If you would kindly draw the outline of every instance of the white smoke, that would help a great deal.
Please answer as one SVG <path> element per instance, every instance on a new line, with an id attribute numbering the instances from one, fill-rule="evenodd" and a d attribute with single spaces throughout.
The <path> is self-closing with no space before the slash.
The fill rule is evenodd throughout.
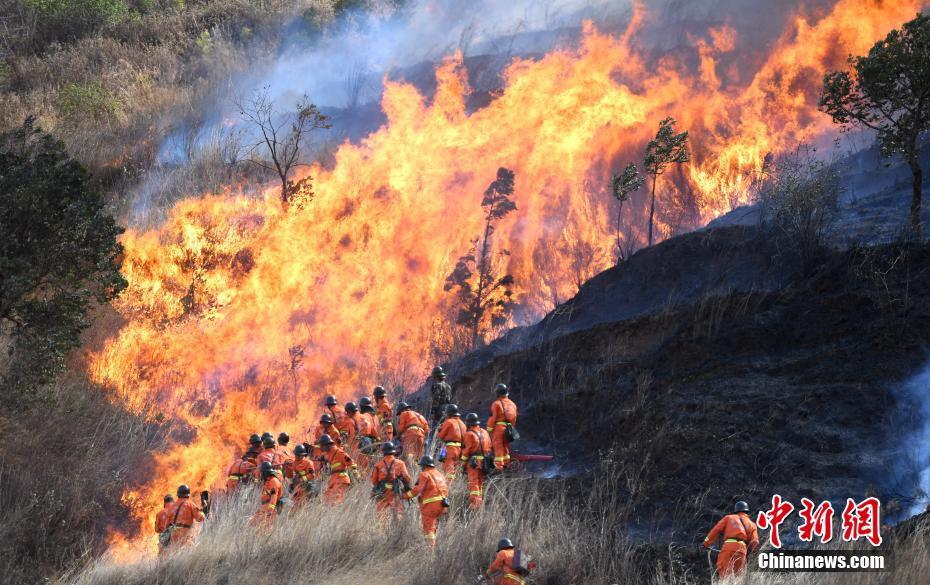
<path id="1" fill-rule="evenodd" d="M 917 410 L 911 413 L 919 422 L 919 428 L 913 435 L 905 440 L 905 457 L 917 473 L 917 496 L 909 511 L 909 516 L 925 511 L 930 503 L 930 362 L 928 362 L 919 373 L 905 383 L 902 397 L 906 400 L 909 406 L 913 406 Z"/>

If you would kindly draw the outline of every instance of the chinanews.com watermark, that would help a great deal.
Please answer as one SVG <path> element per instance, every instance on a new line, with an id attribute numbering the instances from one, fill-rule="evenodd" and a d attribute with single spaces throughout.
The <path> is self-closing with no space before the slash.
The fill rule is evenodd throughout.
<path id="1" fill-rule="evenodd" d="M 834 535 L 834 508 L 828 500 L 817 505 L 806 497 L 801 499 L 802 506 L 797 511 L 802 523 L 797 527 L 797 539 L 804 543 L 827 545 L 832 542 L 856 543 L 860 542 L 874 548 L 835 550 L 824 549 L 782 550 L 780 527 L 795 510 L 795 506 L 777 494 L 772 497 L 771 509 L 758 513 L 757 524 L 759 530 L 769 530 L 769 543 L 774 550 L 761 551 L 756 556 L 756 567 L 762 571 L 787 572 L 877 572 L 890 570 L 890 557 L 885 551 L 876 549 L 882 544 L 881 523 L 881 504 L 877 498 L 871 497 L 858 502 L 848 497 L 839 519 L 841 528 Z"/>

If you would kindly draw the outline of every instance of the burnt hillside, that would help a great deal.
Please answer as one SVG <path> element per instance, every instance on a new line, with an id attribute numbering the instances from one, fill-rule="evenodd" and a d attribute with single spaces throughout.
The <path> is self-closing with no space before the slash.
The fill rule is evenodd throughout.
<path id="1" fill-rule="evenodd" d="M 730 228 L 686 235 L 640 253 L 651 261 L 639 263 L 636 257 L 588 282 L 577 297 L 521 336 L 526 340 L 540 340 L 526 349 L 494 357 L 457 378 L 459 401 L 484 411 L 495 381 L 508 380 L 524 413 L 520 421 L 525 450 L 543 447 L 558 452 L 561 468 L 581 481 L 606 453 L 630 477 L 629 490 L 644 518 L 657 513 L 658 522 L 641 528 L 662 528 L 662 518 L 674 514 L 685 521 L 675 539 L 697 539 L 699 525 L 741 497 L 760 507 L 776 492 L 793 500 L 856 497 L 878 492 L 893 509 L 909 479 L 894 475 L 886 463 L 911 421 L 903 420 L 894 388 L 924 362 L 930 333 L 930 246 L 893 245 L 829 253 L 811 275 L 801 275 L 754 229 Z M 654 302 L 632 303 L 617 285 L 637 280 Z M 681 289 L 663 288 L 666 277 L 692 291 L 691 302 L 662 302 Z M 550 334 L 558 315 L 565 315 L 558 335 Z"/>

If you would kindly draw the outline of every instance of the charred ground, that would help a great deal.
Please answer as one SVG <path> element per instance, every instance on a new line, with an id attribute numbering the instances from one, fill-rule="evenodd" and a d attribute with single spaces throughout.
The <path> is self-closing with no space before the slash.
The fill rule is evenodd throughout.
<path id="1" fill-rule="evenodd" d="M 632 520 L 638 534 L 659 534 L 662 542 L 697 543 L 709 521 L 739 498 L 763 507 L 775 492 L 795 501 L 802 497 L 818 500 L 881 494 L 892 516 L 913 493 L 914 479 L 892 471 L 887 462 L 898 450 L 909 424 L 906 407 L 894 390 L 925 361 L 930 324 L 930 247 L 901 244 L 827 252 L 815 269 L 802 274 L 775 243 L 753 228 L 731 228 L 695 233 L 665 242 L 598 276 L 539 325 L 518 334 L 532 346 L 509 354 L 500 346 L 473 358 L 471 369 L 458 376 L 459 400 L 472 406 L 487 401 L 487 390 L 499 379 L 509 380 L 523 412 L 519 425 L 529 445 L 556 451 L 572 486 L 583 485 L 602 457 L 621 468 L 635 512 Z M 676 302 L 676 291 L 688 292 L 691 302 Z M 627 281 L 642 283 L 639 289 L 627 287 Z"/>

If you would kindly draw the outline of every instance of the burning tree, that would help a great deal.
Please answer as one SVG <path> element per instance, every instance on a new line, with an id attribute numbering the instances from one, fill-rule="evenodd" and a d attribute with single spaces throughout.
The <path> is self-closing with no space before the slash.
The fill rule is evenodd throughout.
<path id="1" fill-rule="evenodd" d="M 913 189 L 910 213 L 910 225 L 915 237 L 921 236 L 921 209 L 922 171 L 918 158 L 921 134 L 930 130 L 930 16 L 918 15 L 915 19 L 904 24 L 901 30 L 892 30 L 885 38 L 874 45 L 867 56 L 849 57 L 849 63 L 855 71 L 854 77 L 849 71 L 836 71 L 825 74 L 820 108 L 832 117 L 833 121 L 847 127 L 859 126 L 869 128 L 877 132 L 883 156 L 901 154 L 910 167 L 913 178 Z"/>
<path id="2" fill-rule="evenodd" d="M 294 182 L 289 177 L 296 167 L 304 164 L 301 160 L 301 152 L 311 133 L 317 130 L 330 128 L 329 118 L 321 113 L 317 107 L 309 101 L 309 97 L 305 93 L 293 112 L 278 112 L 266 87 L 255 92 L 248 99 L 236 98 L 235 103 L 243 119 L 252 124 L 260 134 L 262 138 L 248 148 L 249 161 L 262 168 L 277 173 L 281 183 L 281 200 L 286 205 L 297 198 L 308 199 L 312 196 L 312 180 L 309 176 Z M 263 146 L 270 161 L 257 153 Z"/>
<path id="3" fill-rule="evenodd" d="M 643 187 L 645 184 L 645 179 L 639 173 L 634 163 L 630 163 L 621 173 L 612 175 L 612 192 L 614 196 L 619 202 L 619 206 L 616 225 L 616 233 L 618 256 L 618 262 L 624 259 L 621 235 L 621 220 L 623 205 L 629 198 L 631 194 Z"/>
<path id="4" fill-rule="evenodd" d="M 484 229 L 483 236 L 472 239 L 470 251 L 459 258 L 453 270 L 446 279 L 445 291 L 457 290 L 459 308 L 458 323 L 469 328 L 471 333 L 471 348 L 476 347 L 486 331 L 504 324 L 514 305 L 512 287 L 514 280 L 510 273 L 497 277 L 498 267 L 492 247 L 492 238 L 496 222 L 516 209 L 516 205 L 511 199 L 514 189 L 514 172 L 503 167 L 498 169 L 497 177 L 485 191 L 481 204 L 484 214 Z M 502 250 L 496 255 L 503 258 L 509 255 L 509 250 Z"/>
<path id="5" fill-rule="evenodd" d="M 675 127 L 676 121 L 670 116 L 661 121 L 655 138 L 647 144 L 644 159 L 644 164 L 647 174 L 653 176 L 649 217 L 648 242 L 649 247 L 653 244 L 653 233 L 657 178 L 666 171 L 669 165 L 690 162 L 690 154 L 688 146 L 688 131 L 675 134 Z"/>

